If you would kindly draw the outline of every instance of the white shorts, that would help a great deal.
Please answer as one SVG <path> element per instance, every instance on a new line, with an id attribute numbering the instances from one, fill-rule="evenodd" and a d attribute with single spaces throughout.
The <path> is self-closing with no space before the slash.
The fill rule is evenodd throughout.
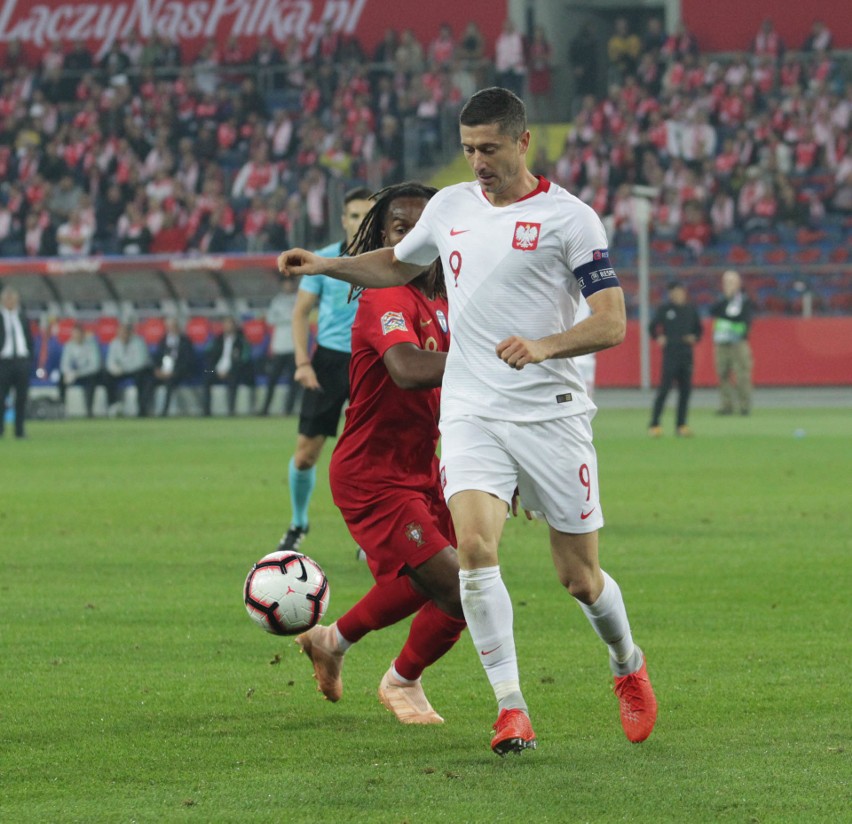
<path id="1" fill-rule="evenodd" d="M 528 510 L 541 513 L 548 524 L 560 532 L 575 534 L 593 532 L 604 525 L 599 496 L 596 453 L 593 445 L 590 419 L 585 413 L 541 422 L 516 423 L 466 416 L 441 421 L 441 476 L 445 500 L 464 490 L 487 491 L 510 505 L 515 488 L 519 489 L 521 505 Z"/>

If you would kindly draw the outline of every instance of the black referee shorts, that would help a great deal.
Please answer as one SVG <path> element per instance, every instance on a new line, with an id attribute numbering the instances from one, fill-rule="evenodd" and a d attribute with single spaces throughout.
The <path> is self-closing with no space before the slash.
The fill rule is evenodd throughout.
<path id="1" fill-rule="evenodd" d="M 350 354 L 318 346 L 312 358 L 312 364 L 321 388 L 317 390 L 304 390 L 298 429 L 299 434 L 309 437 L 323 436 L 336 437 L 343 407 L 349 396 L 349 372 Z"/>

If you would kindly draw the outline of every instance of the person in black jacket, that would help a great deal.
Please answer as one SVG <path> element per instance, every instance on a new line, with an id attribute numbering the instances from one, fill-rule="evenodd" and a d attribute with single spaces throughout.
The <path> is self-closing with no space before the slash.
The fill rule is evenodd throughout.
<path id="1" fill-rule="evenodd" d="M 228 415 L 235 415 L 237 387 L 241 384 L 251 387 L 253 399 L 256 382 L 256 374 L 251 355 L 251 347 L 233 317 L 225 317 L 222 332 L 215 340 L 208 354 L 204 377 L 204 415 L 209 417 L 211 413 L 211 392 L 213 384 L 225 384 L 227 388 Z"/>
<path id="2" fill-rule="evenodd" d="M 660 420 L 667 396 L 674 382 L 679 386 L 676 428 L 676 434 L 683 437 L 691 436 L 692 432 L 687 423 L 688 407 L 692 384 L 693 362 L 693 348 L 701 337 L 702 329 L 699 315 L 695 306 L 689 303 L 685 286 L 680 281 L 671 281 L 668 285 L 668 300 L 657 309 L 649 327 L 649 335 L 656 340 L 663 352 L 662 377 L 654 403 L 649 433 L 654 438 L 662 435 Z"/>
<path id="3" fill-rule="evenodd" d="M 25 419 L 31 367 L 34 351 L 33 339 L 28 320 L 20 307 L 20 297 L 18 291 L 12 287 L 4 287 L 0 293 L 0 438 L 4 434 L 5 406 L 7 395 L 11 389 L 15 389 L 15 437 L 25 438 Z"/>
<path id="4" fill-rule="evenodd" d="M 165 385 L 165 399 L 160 415 L 164 417 L 168 415 L 171 399 L 176 386 L 192 378 L 196 365 L 195 351 L 188 336 L 182 332 L 178 320 L 169 316 L 165 321 L 166 332 L 159 344 L 153 358 L 155 385 Z"/>

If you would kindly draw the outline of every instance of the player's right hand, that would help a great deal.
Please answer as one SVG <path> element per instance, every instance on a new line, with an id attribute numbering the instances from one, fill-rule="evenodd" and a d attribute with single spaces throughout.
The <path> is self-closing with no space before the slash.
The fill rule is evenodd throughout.
<path id="1" fill-rule="evenodd" d="M 520 504 L 520 494 L 519 489 L 517 486 L 513 493 L 511 505 L 511 515 L 517 518 Z M 523 511 L 527 520 L 533 520 L 533 515 L 531 511 L 524 508 Z M 509 517 L 507 513 L 507 519 Z"/>
<path id="2" fill-rule="evenodd" d="M 298 248 L 283 251 L 278 257 L 277 262 L 279 272 L 287 277 L 297 277 L 303 275 L 313 275 L 320 274 L 324 271 L 323 258 L 309 251 Z"/>
<path id="3" fill-rule="evenodd" d="M 315 371 L 311 364 L 304 364 L 296 369 L 294 376 L 295 380 L 306 389 L 315 390 L 321 390 Z"/>

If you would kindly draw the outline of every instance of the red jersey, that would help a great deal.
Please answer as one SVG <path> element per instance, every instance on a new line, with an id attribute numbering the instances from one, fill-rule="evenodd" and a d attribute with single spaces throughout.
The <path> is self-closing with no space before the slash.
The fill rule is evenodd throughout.
<path id="1" fill-rule="evenodd" d="M 354 507 L 374 503 L 376 496 L 389 495 L 401 489 L 428 491 L 440 488 L 436 448 L 439 437 L 440 388 L 404 391 L 395 384 L 381 359 L 390 348 L 401 343 L 411 343 L 424 350 L 446 352 L 449 347 L 446 298 L 430 300 L 415 286 L 406 286 L 368 290 L 361 295 L 352 331 L 352 351 L 350 365 L 350 404 L 346 410 L 345 425 L 331 459 L 330 479 L 334 502 L 341 507 Z"/>

